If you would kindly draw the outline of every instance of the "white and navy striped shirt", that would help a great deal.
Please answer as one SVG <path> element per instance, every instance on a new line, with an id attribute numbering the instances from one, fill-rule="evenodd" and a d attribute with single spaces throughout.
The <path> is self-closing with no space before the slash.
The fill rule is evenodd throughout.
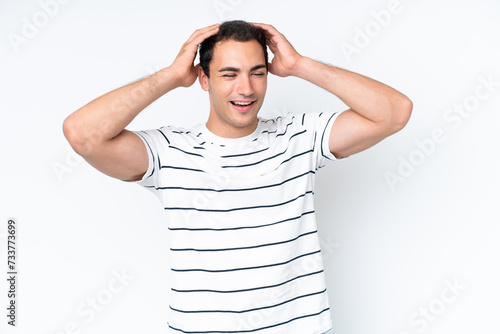
<path id="1" fill-rule="evenodd" d="M 315 173 L 317 169 L 335 158 L 330 152 L 328 142 L 331 127 L 338 114 L 325 112 L 288 115 L 274 119 L 260 119 L 256 130 L 246 137 L 233 139 L 217 137 L 202 124 L 189 130 L 168 126 L 159 129 L 136 132 L 146 144 L 149 156 L 149 169 L 139 183 L 153 191 L 159 198 L 165 210 L 170 236 L 172 286 L 168 321 L 169 333 L 221 333 L 296 334 L 323 333 L 332 328 L 313 202 Z"/>

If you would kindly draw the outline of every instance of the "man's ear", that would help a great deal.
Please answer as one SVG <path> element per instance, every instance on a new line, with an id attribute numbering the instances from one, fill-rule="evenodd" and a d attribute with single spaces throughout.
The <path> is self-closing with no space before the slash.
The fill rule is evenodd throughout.
<path id="1" fill-rule="evenodd" d="M 198 77 L 200 85 L 203 90 L 208 91 L 209 89 L 208 78 L 199 64 L 197 69 L 198 73 Z"/>

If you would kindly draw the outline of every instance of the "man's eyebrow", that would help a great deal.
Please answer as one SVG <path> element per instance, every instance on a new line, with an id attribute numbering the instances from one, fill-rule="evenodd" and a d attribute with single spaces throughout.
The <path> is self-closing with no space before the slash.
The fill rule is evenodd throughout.
<path id="1" fill-rule="evenodd" d="M 262 68 L 266 68 L 266 65 L 264 64 L 259 64 L 261 65 L 257 65 L 251 68 L 251 71 L 254 71 Z"/>
<path id="2" fill-rule="evenodd" d="M 219 72 L 229 71 L 233 72 L 237 72 L 241 71 L 237 68 L 233 67 L 225 67 L 220 69 L 219 68 Z"/>
<path id="3" fill-rule="evenodd" d="M 223 72 L 227 71 L 232 72 L 240 72 L 240 70 L 239 68 L 231 67 L 224 67 L 218 70 L 220 71 L 217 72 Z M 251 71 L 253 71 L 257 70 L 261 68 L 265 68 L 266 66 L 263 64 L 259 64 L 259 65 L 254 66 L 249 70 Z"/>

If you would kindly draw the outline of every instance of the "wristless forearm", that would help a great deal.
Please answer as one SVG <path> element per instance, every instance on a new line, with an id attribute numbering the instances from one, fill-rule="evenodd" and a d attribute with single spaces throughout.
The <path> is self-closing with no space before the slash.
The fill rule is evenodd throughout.
<path id="1" fill-rule="evenodd" d="M 76 111 L 67 118 L 64 125 L 64 132 L 72 144 L 85 143 L 97 144 L 111 139 L 118 135 L 136 116 L 150 104 L 169 91 L 177 87 L 177 80 L 175 76 L 169 68 L 165 68 L 157 73 L 102 95 Z"/>
<path id="2" fill-rule="evenodd" d="M 336 96 L 344 102 L 348 107 L 367 118 L 373 121 L 381 121 L 388 117 L 383 113 L 392 110 L 395 103 L 406 98 L 405 96 L 396 90 L 382 83 L 362 75 L 353 72 L 329 65 L 308 58 L 304 58 L 297 67 L 296 76 L 300 77 L 323 88 Z"/>

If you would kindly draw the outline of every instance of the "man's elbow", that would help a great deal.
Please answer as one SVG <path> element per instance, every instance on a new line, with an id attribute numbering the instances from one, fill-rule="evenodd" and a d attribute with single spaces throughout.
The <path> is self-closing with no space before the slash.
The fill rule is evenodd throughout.
<path id="1" fill-rule="evenodd" d="M 82 136 L 79 132 L 79 127 L 77 123 L 71 115 L 64 120 L 62 128 L 65 137 L 75 152 L 80 155 L 84 157 L 84 154 L 87 150 L 84 148 L 88 145 L 84 145 L 85 141 Z"/>
<path id="2" fill-rule="evenodd" d="M 404 97 L 394 106 L 391 119 L 390 130 L 391 133 L 395 133 L 403 129 L 406 125 L 410 119 L 413 108 L 413 103 L 408 97 Z"/>
<path id="3" fill-rule="evenodd" d="M 74 136 L 74 122 L 72 122 L 71 116 L 68 116 L 64 121 L 62 125 L 63 134 L 70 144 L 73 146 L 72 144 Z"/>

